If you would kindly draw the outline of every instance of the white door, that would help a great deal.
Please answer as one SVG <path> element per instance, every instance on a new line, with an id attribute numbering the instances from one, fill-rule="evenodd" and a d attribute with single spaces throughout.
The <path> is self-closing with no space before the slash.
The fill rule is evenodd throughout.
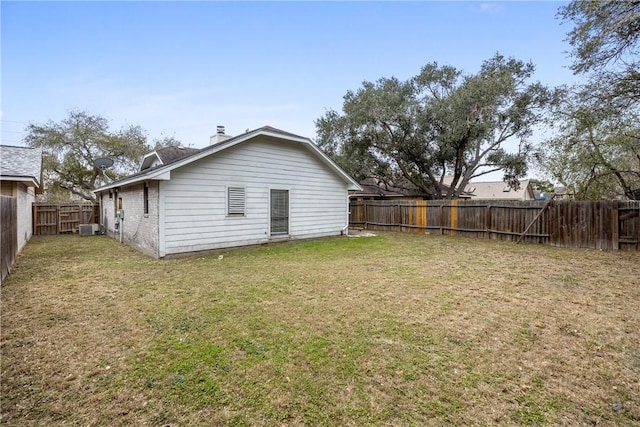
<path id="1" fill-rule="evenodd" d="M 272 189 L 270 196 L 270 235 L 287 235 L 289 232 L 289 190 L 278 190 Z"/>

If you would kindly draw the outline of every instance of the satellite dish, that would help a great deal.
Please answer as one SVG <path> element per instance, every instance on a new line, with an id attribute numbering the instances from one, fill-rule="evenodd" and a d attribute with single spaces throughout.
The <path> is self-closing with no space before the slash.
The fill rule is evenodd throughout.
<path id="1" fill-rule="evenodd" d="M 103 170 L 112 166 L 113 166 L 114 162 L 112 159 L 108 158 L 96 158 L 94 161 L 94 165 L 102 170 Z"/>

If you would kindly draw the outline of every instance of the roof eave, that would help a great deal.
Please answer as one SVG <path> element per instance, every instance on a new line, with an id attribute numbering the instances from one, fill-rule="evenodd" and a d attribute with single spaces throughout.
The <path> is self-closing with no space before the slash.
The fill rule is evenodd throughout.
<path id="1" fill-rule="evenodd" d="M 266 129 L 258 129 L 219 143 L 206 147 L 199 152 L 158 168 L 152 173 L 147 173 L 127 179 L 127 178 L 94 190 L 94 193 L 103 191 L 118 187 L 129 185 L 142 181 L 153 179 L 156 180 L 170 180 L 170 171 L 218 152 L 231 147 L 258 136 L 266 136 L 300 143 L 316 154 L 325 164 L 346 182 L 348 186 L 348 190 L 362 190 L 356 181 L 348 175 L 340 168 L 309 139 L 291 134 L 284 134 Z"/>
<path id="2" fill-rule="evenodd" d="M 7 175 L 0 175 L 0 180 L 4 181 L 19 182 L 34 186 L 34 187 L 39 188 L 40 186 L 40 182 L 37 178 L 30 176 Z"/>
<path id="3" fill-rule="evenodd" d="M 152 172 L 138 175 L 129 179 L 126 178 L 118 181 L 113 182 L 93 190 L 93 193 L 98 193 L 116 188 L 131 185 L 140 182 L 151 180 L 170 180 L 171 175 L 169 170 L 157 169 Z"/>

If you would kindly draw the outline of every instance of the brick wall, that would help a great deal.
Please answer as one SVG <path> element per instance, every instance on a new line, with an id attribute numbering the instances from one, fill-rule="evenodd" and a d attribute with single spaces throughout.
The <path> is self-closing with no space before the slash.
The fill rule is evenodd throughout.
<path id="1" fill-rule="evenodd" d="M 117 192 L 111 193 L 111 199 L 108 192 L 101 194 L 101 206 L 103 218 L 102 223 L 108 235 L 117 239 L 120 237 L 120 231 L 115 228 L 116 219 L 115 214 L 118 207 L 118 199 L 122 198 L 122 208 L 124 212 L 124 220 L 120 222 L 123 242 L 138 249 L 149 256 L 158 257 L 158 238 L 159 234 L 158 221 L 158 199 L 158 181 L 149 181 L 148 186 L 148 213 L 144 214 L 144 183 L 122 188 Z"/>

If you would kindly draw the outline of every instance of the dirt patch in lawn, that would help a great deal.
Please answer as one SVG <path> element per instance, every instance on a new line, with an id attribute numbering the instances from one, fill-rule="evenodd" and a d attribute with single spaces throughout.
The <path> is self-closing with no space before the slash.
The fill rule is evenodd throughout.
<path id="1" fill-rule="evenodd" d="M 333 238 L 287 243 L 168 261 L 152 260 L 106 237 L 58 236 L 32 239 L 18 259 L 11 276 L 1 287 L 2 425 L 444 425 L 510 424 L 529 425 L 628 425 L 640 422 L 640 254 L 566 249 L 449 237 L 380 233 L 367 239 Z"/>

